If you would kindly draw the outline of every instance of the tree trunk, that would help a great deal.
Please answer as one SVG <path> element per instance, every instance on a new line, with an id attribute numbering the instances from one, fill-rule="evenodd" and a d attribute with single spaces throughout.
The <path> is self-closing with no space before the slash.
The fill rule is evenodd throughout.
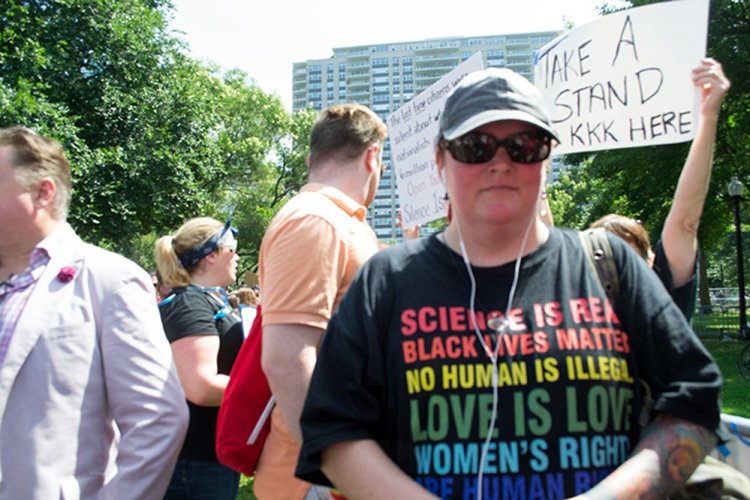
<path id="1" fill-rule="evenodd" d="M 711 313 L 711 305 L 707 272 L 707 260 L 704 252 L 699 252 L 699 288 L 698 292 L 701 311 L 705 313 Z"/>

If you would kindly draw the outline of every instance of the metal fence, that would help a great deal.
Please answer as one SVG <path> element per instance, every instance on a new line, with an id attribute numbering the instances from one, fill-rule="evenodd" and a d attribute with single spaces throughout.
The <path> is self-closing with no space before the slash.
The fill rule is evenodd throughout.
<path id="1" fill-rule="evenodd" d="M 713 300 L 710 308 L 703 307 L 698 305 L 694 314 L 691 322 L 693 329 L 698 336 L 713 337 L 725 339 L 739 337 L 739 307 L 737 303 L 732 301 L 727 301 L 723 302 Z"/>

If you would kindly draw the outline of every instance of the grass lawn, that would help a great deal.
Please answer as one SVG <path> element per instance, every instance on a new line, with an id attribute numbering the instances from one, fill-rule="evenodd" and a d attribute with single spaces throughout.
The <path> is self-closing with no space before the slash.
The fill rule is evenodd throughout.
<path id="1" fill-rule="evenodd" d="M 702 314 L 698 310 L 692 318 L 692 326 L 694 330 L 700 337 L 706 347 L 712 354 L 719 365 L 724 379 L 724 385 L 722 391 L 722 412 L 740 416 L 750 418 L 750 399 L 748 395 L 750 388 L 750 380 L 742 378 L 738 368 L 739 354 L 746 342 L 736 339 L 738 330 L 739 318 L 739 312 L 736 307 L 723 310 L 714 307 L 714 312 L 710 314 Z"/>
<path id="2" fill-rule="evenodd" d="M 240 485 L 239 492 L 236 500 L 257 500 L 253 492 L 252 486 L 254 478 L 241 475 Z"/>
<path id="3" fill-rule="evenodd" d="M 703 338 L 703 343 L 714 357 L 720 368 L 724 379 L 724 384 L 721 395 L 722 399 L 722 412 L 740 416 L 750 418 L 750 399 L 748 395 L 750 391 L 750 380 L 742 377 L 739 372 L 738 365 L 739 353 L 746 342 L 732 339 L 725 341 L 715 338 Z"/>

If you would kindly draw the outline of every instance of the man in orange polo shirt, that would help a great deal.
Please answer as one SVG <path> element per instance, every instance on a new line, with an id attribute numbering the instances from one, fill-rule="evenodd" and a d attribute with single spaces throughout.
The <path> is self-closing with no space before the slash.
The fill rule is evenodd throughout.
<path id="1" fill-rule="evenodd" d="M 264 235 L 259 258 L 259 279 L 263 294 L 263 367 L 277 403 L 272 415 L 271 431 L 259 461 L 254 484 L 255 494 L 262 499 L 300 499 L 309 494 L 314 498 L 317 492 L 310 490 L 311 485 L 293 477 L 301 440 L 299 418 L 317 356 L 317 348 L 331 315 L 361 265 L 378 250 L 377 237 L 365 221 L 366 207 L 373 201 L 382 173 L 382 148 L 388 131 L 381 119 L 365 106 L 349 104 L 332 106 L 322 111 L 311 133 L 308 183 L 275 216 Z"/>

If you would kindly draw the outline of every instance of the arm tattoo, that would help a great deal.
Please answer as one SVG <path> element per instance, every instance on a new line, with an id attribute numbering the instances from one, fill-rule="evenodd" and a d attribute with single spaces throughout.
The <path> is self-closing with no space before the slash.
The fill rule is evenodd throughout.
<path id="1" fill-rule="evenodd" d="M 715 444 L 716 439 L 714 434 L 702 426 L 669 416 L 661 414 L 647 426 L 630 458 L 616 470 L 593 489 L 585 494 L 585 498 L 620 498 L 663 499 L 680 488 Z"/>

